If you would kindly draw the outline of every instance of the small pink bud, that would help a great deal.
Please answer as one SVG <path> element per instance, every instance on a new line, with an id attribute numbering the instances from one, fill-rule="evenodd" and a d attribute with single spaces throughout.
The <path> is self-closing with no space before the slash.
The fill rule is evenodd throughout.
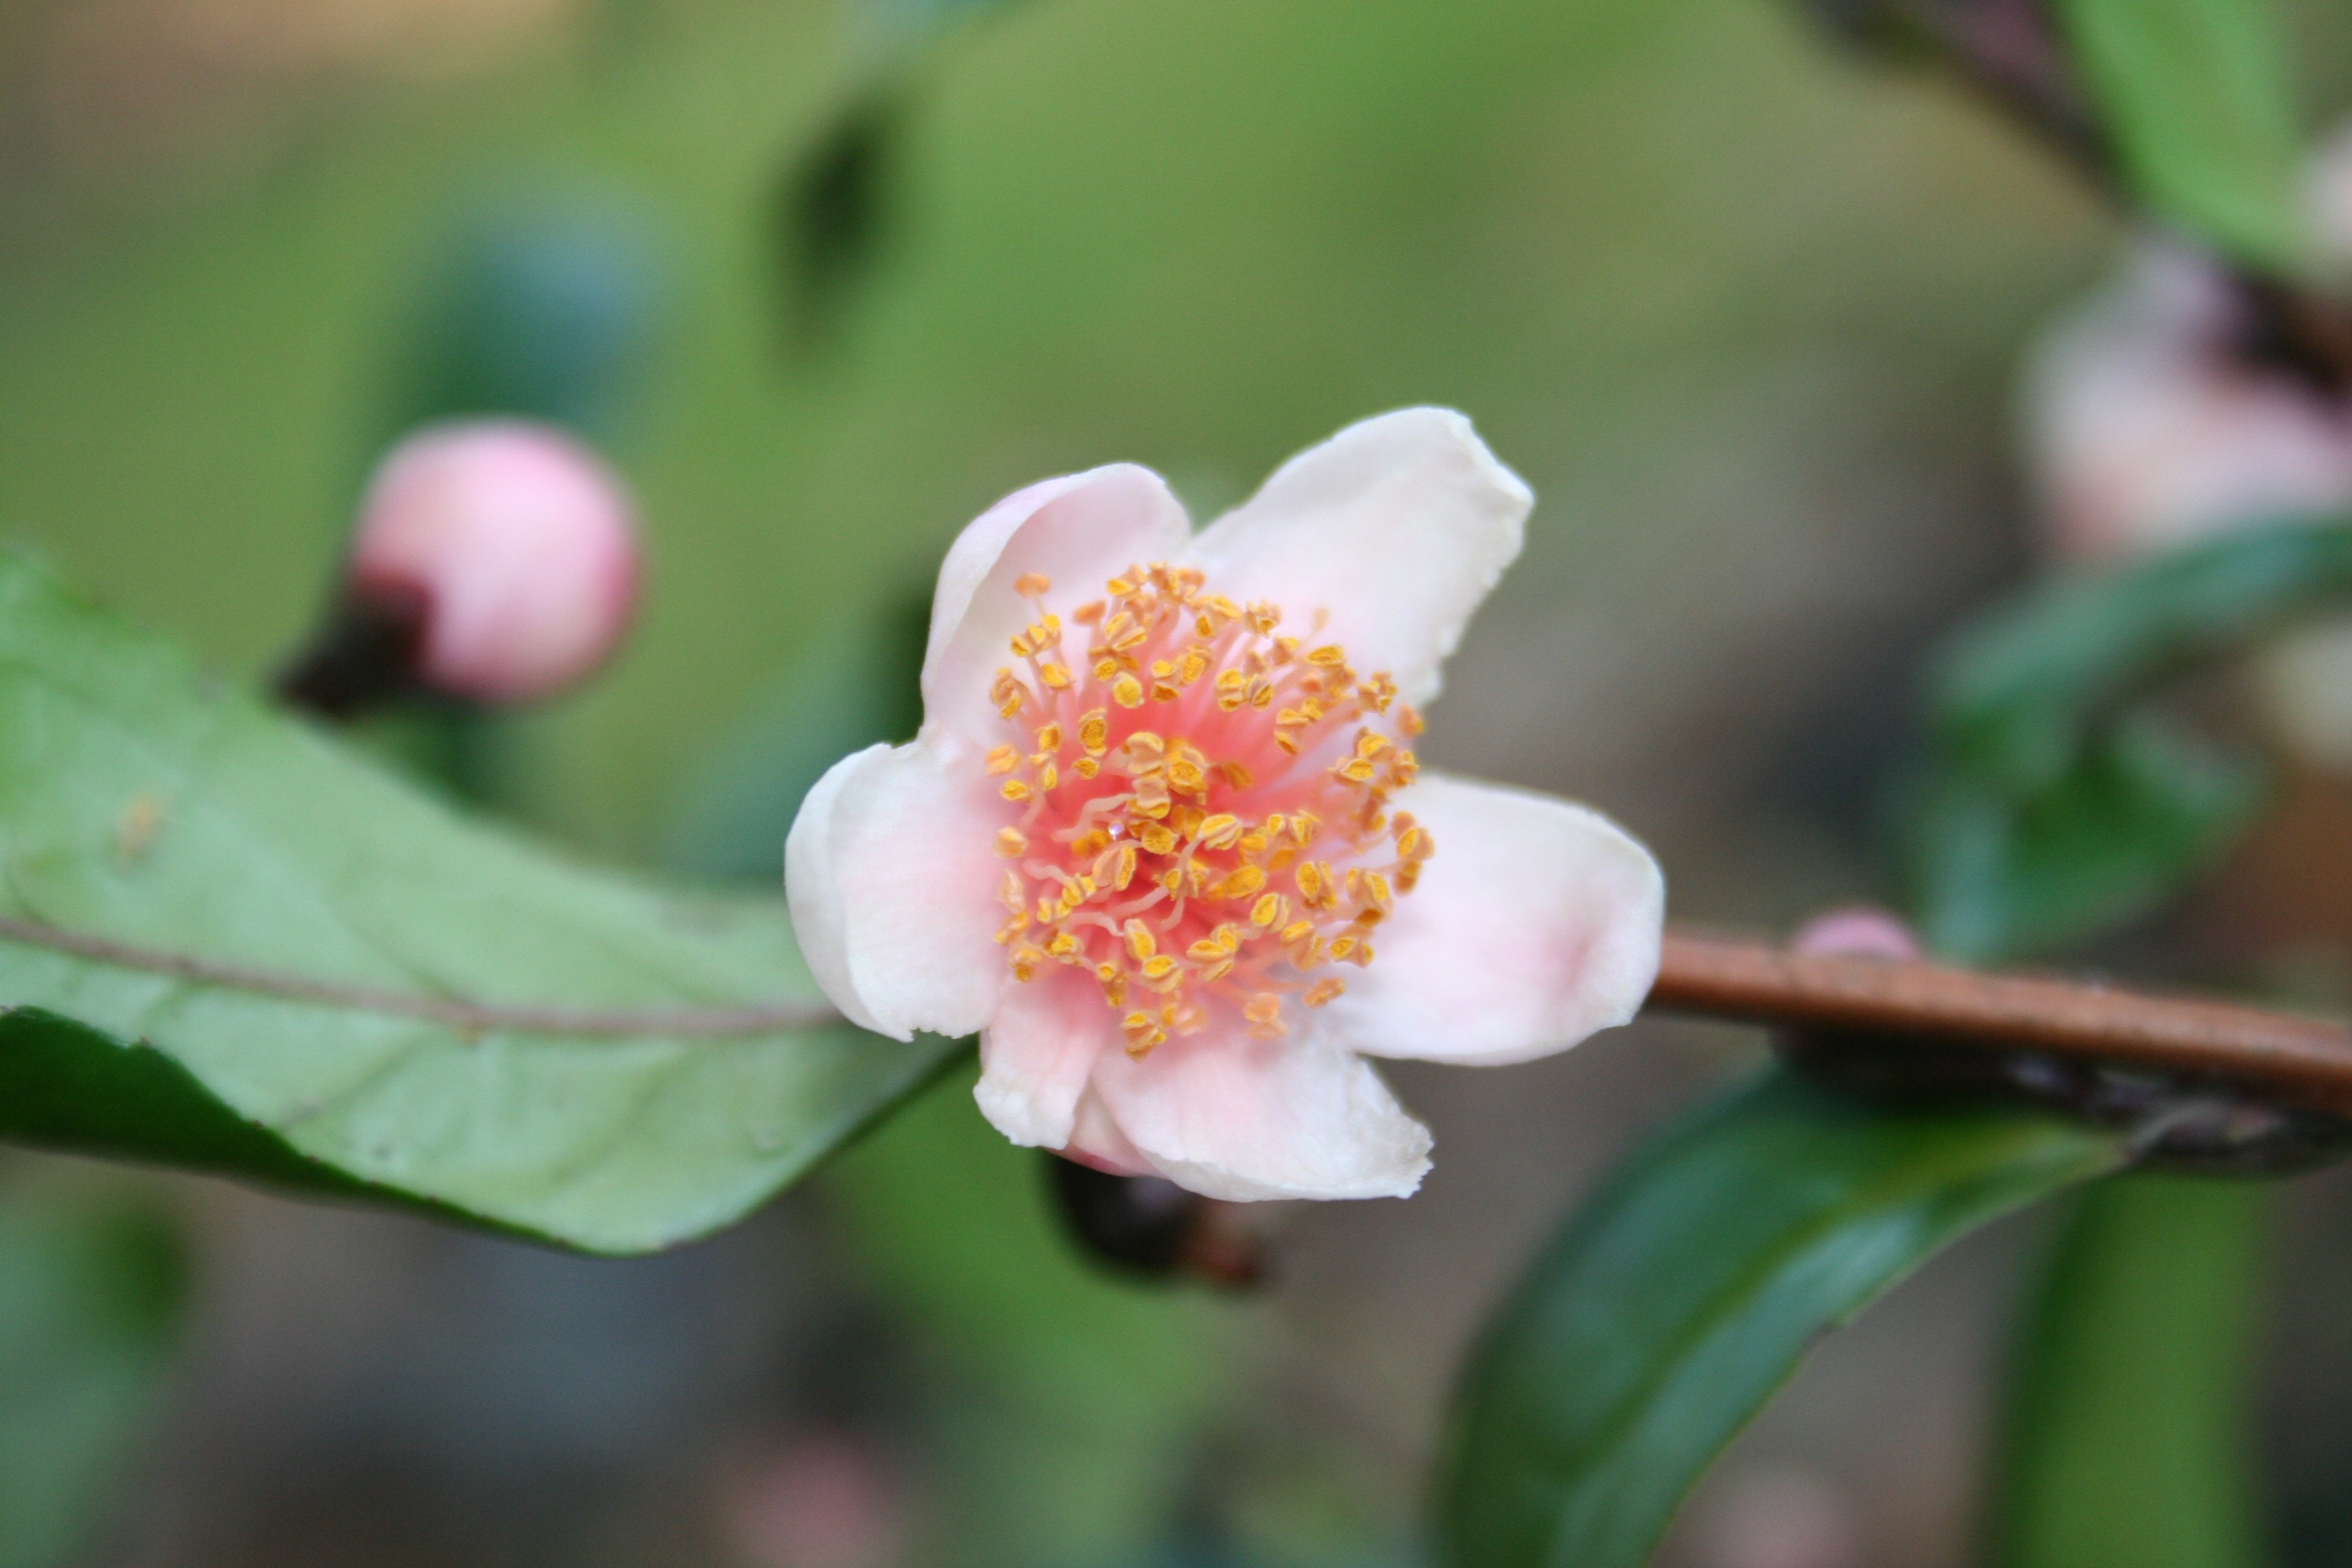
<path id="1" fill-rule="evenodd" d="M 1897 960 L 1915 960 L 1921 956 L 1916 940 L 1905 923 L 1888 912 L 1869 906 L 1852 906 L 1826 911 L 1811 918 L 1799 931 L 1790 944 L 1796 952 L 1869 956 Z"/>
<path id="2" fill-rule="evenodd" d="M 609 655 L 628 625 L 639 573 L 632 504 L 621 481 L 593 452 L 557 429 L 503 418 L 429 426 L 403 441 L 380 465 L 362 504 L 350 561 L 349 592 L 360 602 L 413 605 L 419 621 L 415 678 L 431 689 L 484 703 L 512 705 L 552 696 L 580 680 Z"/>

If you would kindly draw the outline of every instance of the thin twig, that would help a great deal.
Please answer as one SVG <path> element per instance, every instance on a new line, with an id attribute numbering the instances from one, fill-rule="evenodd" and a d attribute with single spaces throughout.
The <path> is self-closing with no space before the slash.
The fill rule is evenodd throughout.
<path id="1" fill-rule="evenodd" d="M 1842 954 L 1800 953 L 1764 944 L 1669 931 L 1650 1008 L 1777 1026 L 1830 1028 L 2146 1067 L 2174 1073 L 2231 1080 L 2286 1104 L 2352 1112 L 2352 1030 L 2339 1023 L 2265 1009 L 2032 976 L 1981 973 L 1927 963 Z"/>
<path id="2" fill-rule="evenodd" d="M 196 984 L 356 1011 L 418 1019 L 466 1032 L 607 1037 L 665 1036 L 707 1037 L 743 1037 L 839 1022 L 838 1013 L 820 1004 L 782 1002 L 742 1006 L 609 1010 L 472 1002 L 315 979 L 142 946 L 15 918 L 0 917 L 0 940 L 38 947 L 114 966 L 167 975 Z"/>

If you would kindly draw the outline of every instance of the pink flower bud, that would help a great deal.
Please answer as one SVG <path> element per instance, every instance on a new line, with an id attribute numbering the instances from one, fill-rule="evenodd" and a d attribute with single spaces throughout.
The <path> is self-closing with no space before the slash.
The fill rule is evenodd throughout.
<path id="1" fill-rule="evenodd" d="M 1922 956 L 1917 942 L 1908 926 L 1889 912 L 1869 906 L 1850 906 L 1823 912 L 1810 919 L 1799 931 L 1790 943 L 1794 951 L 1804 953 L 1869 956 L 1897 960 L 1915 960 Z"/>
<path id="2" fill-rule="evenodd" d="M 429 427 L 404 439 L 378 468 L 362 505 L 350 561 L 350 591 L 362 603 L 415 605 L 419 621 L 415 679 L 434 690 L 485 703 L 509 705 L 550 697 L 578 682 L 610 654 L 628 624 L 639 574 L 632 504 L 620 480 L 594 453 L 559 430 L 520 420 L 466 421 Z"/>

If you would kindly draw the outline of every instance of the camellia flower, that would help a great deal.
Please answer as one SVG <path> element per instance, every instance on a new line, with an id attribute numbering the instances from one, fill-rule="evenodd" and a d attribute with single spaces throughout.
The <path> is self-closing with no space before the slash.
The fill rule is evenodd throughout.
<path id="1" fill-rule="evenodd" d="M 917 740 L 845 757 L 810 793 L 788 837 L 785 875 L 794 923 L 814 974 L 847 1017 L 883 1035 L 981 1033 L 980 1108 L 1006 1136 L 1115 1172 L 1159 1174 L 1215 1198 L 1407 1195 L 1427 1170 L 1430 1139 L 1359 1054 L 1491 1065 L 1538 1058 L 1632 1016 L 1655 976 L 1664 884 L 1649 853 L 1605 818 L 1567 802 L 1423 772 L 1413 748 L 1444 659 L 1519 546 L 1532 496 L 1454 412 L 1410 408 L 1358 424 L 1285 465 L 1252 500 L 1198 534 L 1160 477 L 1126 464 L 1045 481 L 1009 496 L 965 529 L 941 566 L 922 679 L 926 718 Z"/>

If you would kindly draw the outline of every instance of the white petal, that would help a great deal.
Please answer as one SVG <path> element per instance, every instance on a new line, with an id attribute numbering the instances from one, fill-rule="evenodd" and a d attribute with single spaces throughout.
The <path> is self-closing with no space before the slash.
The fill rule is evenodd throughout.
<path id="1" fill-rule="evenodd" d="M 1097 985 L 1086 974 L 1055 966 L 1027 983 L 1008 985 L 981 1039 L 982 1075 L 974 1097 L 989 1121 L 1015 1144 L 1060 1150 L 1071 1142 L 1076 1106 L 1098 1055 L 1118 1038 L 1114 1017 Z"/>
<path id="2" fill-rule="evenodd" d="M 1318 1031 L 1276 1042 L 1261 1042 L 1214 1032 L 1170 1040 L 1139 1061 L 1119 1051 L 1105 1052 L 1097 1063 L 1091 1089 L 1127 1141 L 1159 1173 L 1197 1193 L 1226 1200 L 1409 1196 L 1429 1167 L 1430 1134 L 1403 1110 L 1373 1068 Z"/>
<path id="3" fill-rule="evenodd" d="M 877 745 L 836 763 L 807 795 L 786 840 L 785 881 L 795 931 L 813 974 L 833 1003 L 860 1026 L 903 1040 L 919 1029 L 949 1036 L 969 1035 L 990 1020 L 1009 972 L 992 936 L 1004 913 L 994 900 L 1003 868 L 992 847 L 1003 811 L 982 772 L 919 741 L 904 746 Z"/>
<path id="4" fill-rule="evenodd" d="M 1286 634 L 1343 645 L 1358 671 L 1391 673 L 1407 702 L 1424 703 L 1439 690 L 1441 668 L 1478 605 L 1518 552 L 1533 495 L 1482 443 L 1466 417 L 1451 410 L 1410 407 L 1358 423 L 1283 465 L 1253 499 L 1196 536 L 1188 558 L 1208 574 L 1207 589 L 1242 602 L 1268 599 L 1284 609 Z M 1317 611 L 1328 613 L 1321 629 L 1313 628 Z"/>
<path id="5" fill-rule="evenodd" d="M 1655 977 L 1664 912 L 1663 874 L 1647 850 L 1606 817 L 1558 798 L 1427 773 L 1395 801 L 1429 828 L 1436 848 L 1414 890 L 1401 897 L 1375 936 L 1376 958 L 1326 1010 L 1333 1032 L 1353 1048 L 1380 1056 L 1496 1066 L 1549 1055 L 1634 1016 Z"/>
<path id="6" fill-rule="evenodd" d="M 1007 497 L 964 528 L 947 554 L 935 590 L 928 647 L 921 678 L 927 729 L 944 726 L 994 743 L 997 717 L 986 696 L 996 671 L 1013 662 L 1006 644 L 1035 617 L 1030 604 L 1013 591 L 1018 578 L 1034 572 L 1052 579 L 1056 605 L 1098 597 L 1105 584 L 1127 566 L 1172 559 L 1189 538 L 1190 520 L 1159 475 L 1132 464 L 1117 464 L 1037 483 Z"/>

